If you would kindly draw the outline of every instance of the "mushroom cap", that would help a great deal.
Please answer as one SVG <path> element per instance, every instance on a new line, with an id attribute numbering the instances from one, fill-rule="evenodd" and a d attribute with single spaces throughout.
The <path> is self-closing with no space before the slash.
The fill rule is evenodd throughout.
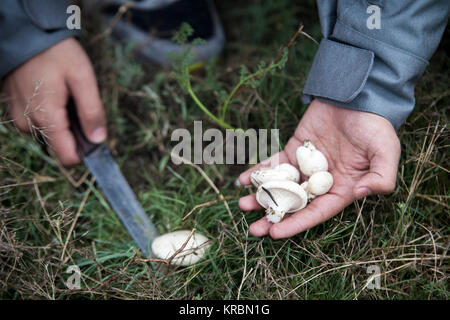
<path id="1" fill-rule="evenodd" d="M 270 181 L 261 185 L 256 192 L 256 199 L 258 203 L 266 209 L 271 208 L 275 210 L 279 210 L 285 213 L 295 212 L 300 210 L 306 206 L 307 202 L 307 195 L 304 189 L 298 184 L 292 181 Z M 270 195 L 265 191 L 265 190 L 269 191 Z"/>
<path id="2" fill-rule="evenodd" d="M 328 171 L 328 163 L 326 158 L 323 153 L 318 150 L 314 147 L 310 141 L 306 141 L 304 145 L 297 148 L 296 152 L 296 156 L 300 170 L 303 174 L 309 177 L 316 172 L 321 171 Z"/>
<path id="3" fill-rule="evenodd" d="M 250 176 L 250 180 L 255 187 L 259 187 L 260 185 L 270 181 L 279 180 L 287 180 L 291 181 L 298 182 L 300 178 L 300 173 L 297 168 L 287 163 L 283 163 L 272 168 L 264 169 L 257 170 L 252 172 Z"/>
<path id="4" fill-rule="evenodd" d="M 309 201 L 313 200 L 316 196 L 313 194 L 309 192 L 308 187 L 308 181 L 304 181 L 300 186 L 305 190 L 307 194 L 308 200 Z"/>
<path id="5" fill-rule="evenodd" d="M 300 179 L 300 173 L 298 169 L 294 166 L 288 163 L 281 163 L 273 168 L 273 169 L 290 173 L 290 174 L 293 178 L 293 180 L 291 181 L 298 182 Z"/>
<path id="6" fill-rule="evenodd" d="M 177 250 L 181 248 L 188 238 L 191 232 L 190 230 L 180 230 L 173 232 L 167 233 L 160 236 L 153 240 L 151 247 L 154 256 L 160 259 L 169 259 Z M 197 232 L 194 232 L 183 250 L 180 252 L 172 259 L 171 264 L 183 266 L 186 266 L 194 264 L 201 260 L 205 254 L 206 250 L 209 245 L 209 239 L 203 235 Z"/>
<path id="7" fill-rule="evenodd" d="M 331 188 L 333 184 L 333 178 L 331 174 L 327 171 L 321 171 L 314 173 L 309 179 L 307 188 L 309 193 L 316 195 L 322 195 L 328 192 Z"/>
<path id="8" fill-rule="evenodd" d="M 308 190 L 307 189 L 308 185 L 308 181 L 305 181 L 299 185 L 307 192 Z"/>

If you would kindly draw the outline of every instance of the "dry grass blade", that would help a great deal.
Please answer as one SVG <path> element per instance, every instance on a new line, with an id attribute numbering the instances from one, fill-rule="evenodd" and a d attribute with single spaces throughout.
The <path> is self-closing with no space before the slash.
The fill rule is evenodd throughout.
<path id="1" fill-rule="evenodd" d="M 237 226 L 232 213 L 231 211 L 228 203 L 222 194 L 217 187 L 209 177 L 202 169 L 201 167 L 193 163 L 189 160 L 181 157 L 174 153 L 171 153 L 171 156 L 183 162 L 183 163 L 193 167 L 200 173 L 217 194 L 219 198 L 219 200 L 223 202 L 233 224 L 234 230 L 235 228 L 236 233 L 239 233 L 238 230 Z"/>
<path id="2" fill-rule="evenodd" d="M 225 200 L 230 200 L 234 198 L 233 196 L 227 196 L 223 198 L 225 199 L 223 200 L 214 200 L 199 204 L 195 205 L 182 219 L 182 220 L 186 220 L 193 212 L 200 208 L 207 207 L 224 201 Z"/>
<path id="3" fill-rule="evenodd" d="M 133 7 L 134 3 L 130 1 L 120 6 L 119 10 L 113 18 L 110 24 L 107 29 L 105 29 L 102 33 L 95 36 L 90 40 L 90 44 L 92 44 L 98 42 L 98 41 L 107 37 L 112 33 L 115 26 L 126 13 L 129 9 Z"/>
<path id="4" fill-rule="evenodd" d="M 65 260 L 64 259 L 65 252 L 71 236 L 79 217 L 82 211 L 91 192 L 91 188 L 88 188 L 84 195 L 81 203 L 79 208 L 78 209 L 74 219 L 70 228 L 64 244 L 63 249 L 61 255 L 61 261 Z M 90 184 L 93 184 L 95 181 L 95 177 L 91 177 Z"/>

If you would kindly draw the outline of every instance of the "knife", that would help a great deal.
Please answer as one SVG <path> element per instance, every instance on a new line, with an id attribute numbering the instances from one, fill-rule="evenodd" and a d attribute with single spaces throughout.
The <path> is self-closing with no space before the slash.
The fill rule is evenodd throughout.
<path id="1" fill-rule="evenodd" d="M 113 209 L 127 230 L 138 246 L 147 258 L 151 258 L 151 243 L 158 235 L 157 230 L 150 220 L 137 200 L 135 195 L 120 170 L 110 153 L 108 147 L 104 144 L 94 144 L 88 141 L 83 132 L 78 117 L 73 99 L 70 99 L 67 108 L 71 129 L 77 143 L 77 150 L 84 163 L 95 178 L 97 183 Z"/>

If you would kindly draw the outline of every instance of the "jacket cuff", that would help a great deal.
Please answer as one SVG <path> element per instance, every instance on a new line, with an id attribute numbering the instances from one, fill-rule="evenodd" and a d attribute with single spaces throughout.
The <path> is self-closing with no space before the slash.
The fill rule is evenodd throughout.
<path id="1" fill-rule="evenodd" d="M 71 30 L 67 29 L 66 22 L 67 17 L 66 10 L 68 5 L 66 1 L 54 0 L 46 0 L 45 6 L 39 1 L 43 9 L 39 10 L 37 1 L 24 0 L 20 1 L 15 0 L 13 1 L 6 1 L 8 5 L 0 7 L 0 57 L 2 57 L 0 64 L 0 79 L 25 62 L 40 53 L 59 42 L 70 37 L 79 36 L 80 32 L 77 30 Z"/>
<path id="2" fill-rule="evenodd" d="M 414 108 L 414 86 L 428 64 L 426 60 L 394 47 L 369 37 L 337 21 L 332 34 L 328 39 L 323 39 L 315 57 L 304 88 L 304 102 L 309 103 L 315 98 L 343 107 L 355 110 L 370 112 L 385 117 L 397 131 Z"/>

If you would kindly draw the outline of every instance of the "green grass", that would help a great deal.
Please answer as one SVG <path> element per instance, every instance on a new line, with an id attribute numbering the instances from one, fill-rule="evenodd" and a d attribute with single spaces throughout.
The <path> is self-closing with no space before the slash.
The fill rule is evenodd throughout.
<path id="1" fill-rule="evenodd" d="M 83 40 L 96 68 L 109 121 L 110 147 L 145 210 L 161 232 L 194 228 L 214 240 L 205 260 L 187 268 L 163 267 L 155 273 L 137 254 L 132 240 L 82 166 L 63 172 L 47 154 L 38 141 L 17 131 L 7 120 L 4 105 L 0 109 L 0 179 L 0 297 L 17 299 L 120 298 L 177 299 L 448 299 L 449 197 L 449 130 L 448 125 L 450 69 L 447 39 L 442 44 L 416 89 L 417 108 L 399 132 L 402 145 L 402 154 L 395 193 L 384 196 L 375 196 L 356 202 L 332 219 L 304 233 L 285 240 L 252 237 L 248 232 L 248 226 L 262 216 L 261 212 L 244 213 L 237 206 L 238 197 L 248 193 L 247 189 L 234 187 L 234 180 L 247 166 L 200 166 L 228 200 L 230 213 L 211 186 L 194 167 L 186 165 L 174 166 L 168 157 L 173 144 L 169 136 L 175 128 L 193 129 L 193 120 L 203 120 L 203 128 L 216 126 L 180 87 L 173 72 L 143 65 L 132 57 L 133 47 L 122 48 L 105 38 L 90 46 L 88 40 L 101 31 L 98 26 L 88 23 Z M 225 94 L 238 83 L 241 65 L 245 64 L 250 71 L 256 71 L 260 61 L 270 62 L 303 22 L 305 32 L 319 41 L 321 32 L 313 2 L 248 0 L 238 6 L 223 1 L 219 6 L 226 28 L 228 44 L 220 61 L 192 74 L 192 89 L 212 112 L 217 112 Z M 248 88 L 240 93 L 228 107 L 226 121 L 236 128 L 280 128 L 282 145 L 289 138 L 306 108 L 301 99 L 301 91 L 318 45 L 302 35 L 289 52 L 289 59 L 284 69 L 264 78 L 258 89 Z M 81 290 L 69 290 L 65 285 L 67 266 L 77 264 L 82 270 Z M 381 268 L 381 290 L 366 289 L 367 267 L 375 264 Z M 83 182 L 77 187 L 67 177 Z M 74 229 L 69 231 L 81 207 Z M 63 256 L 64 246 L 69 233 L 70 237 Z M 202 207 L 193 207 L 209 202 L 213 203 Z"/>

